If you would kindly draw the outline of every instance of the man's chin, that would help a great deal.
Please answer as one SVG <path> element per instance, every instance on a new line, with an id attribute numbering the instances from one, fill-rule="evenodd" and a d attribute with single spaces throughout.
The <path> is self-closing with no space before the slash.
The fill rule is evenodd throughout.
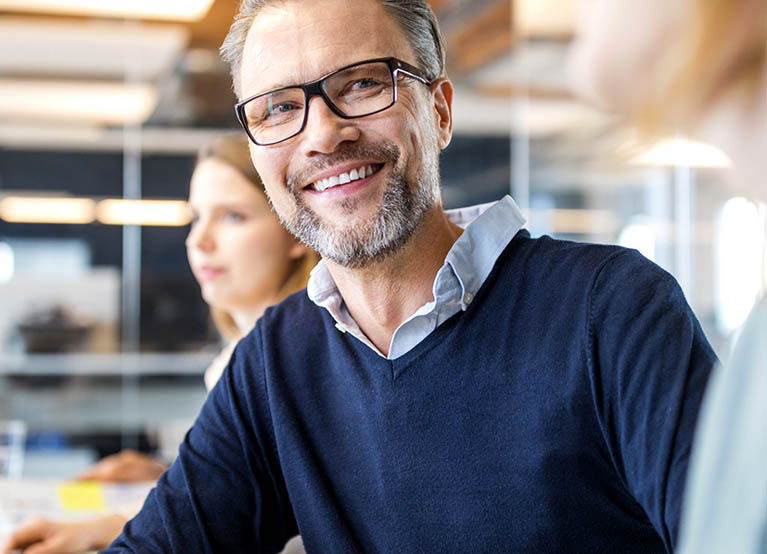
<path id="1" fill-rule="evenodd" d="M 347 220 L 340 224 L 331 225 L 327 224 L 314 226 L 310 229 L 304 227 L 299 235 L 299 239 L 319 253 L 322 257 L 338 265 L 351 269 L 359 269 L 370 265 L 387 257 L 394 249 L 394 241 L 387 241 L 375 236 L 375 221 L 355 217 L 352 221 Z"/>

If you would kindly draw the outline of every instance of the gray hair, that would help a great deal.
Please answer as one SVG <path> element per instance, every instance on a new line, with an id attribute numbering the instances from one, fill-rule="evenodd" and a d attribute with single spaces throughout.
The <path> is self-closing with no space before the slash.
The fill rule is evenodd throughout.
<path id="1" fill-rule="evenodd" d="M 426 78 L 431 81 L 445 75 L 445 53 L 443 41 L 435 15 L 426 0 L 377 0 L 401 28 L 408 40 L 417 58 L 418 65 L 425 73 Z M 238 13 L 220 49 L 222 58 L 229 63 L 235 92 L 240 96 L 239 83 L 242 54 L 248 33 L 257 14 L 263 7 L 286 0 L 242 0 Z"/>

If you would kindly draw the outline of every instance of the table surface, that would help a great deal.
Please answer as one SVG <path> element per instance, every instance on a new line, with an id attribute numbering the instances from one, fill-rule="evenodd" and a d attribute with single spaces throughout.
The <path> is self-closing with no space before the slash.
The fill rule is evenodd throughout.
<path id="1" fill-rule="evenodd" d="M 18 480 L 0 479 L 0 538 L 7 534 L 20 523 L 30 518 L 39 517 L 62 520 L 76 520 L 107 513 L 118 513 L 129 518 L 139 511 L 154 482 L 121 484 L 115 483 L 79 483 L 54 479 L 22 479 Z"/>

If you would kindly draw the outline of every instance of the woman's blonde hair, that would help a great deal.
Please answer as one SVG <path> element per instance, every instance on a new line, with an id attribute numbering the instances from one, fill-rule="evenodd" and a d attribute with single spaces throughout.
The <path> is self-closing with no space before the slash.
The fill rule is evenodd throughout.
<path id="1" fill-rule="evenodd" d="M 266 194 L 262 180 L 256 171 L 251 160 L 248 147 L 248 140 L 243 133 L 234 133 L 220 136 L 206 143 L 198 152 L 196 166 L 208 159 L 215 159 L 224 163 L 235 169 L 265 195 Z M 311 271 L 319 259 L 315 252 L 307 248 L 305 253 L 299 258 L 293 260 L 292 266 L 287 278 L 273 300 L 277 303 L 293 293 L 305 288 Z M 211 316 L 217 329 L 221 335 L 228 339 L 236 339 L 240 337 L 241 333 L 230 313 L 225 310 L 210 306 Z"/>
<path id="2" fill-rule="evenodd" d="M 688 131 L 721 99 L 731 94 L 742 94 L 745 101 L 754 103 L 764 82 L 767 65 L 767 4 L 762 0 L 690 0 L 695 8 L 668 52 L 664 52 L 660 77 L 645 101 L 640 103 L 636 116 L 641 129 L 655 133 L 681 130 Z"/>

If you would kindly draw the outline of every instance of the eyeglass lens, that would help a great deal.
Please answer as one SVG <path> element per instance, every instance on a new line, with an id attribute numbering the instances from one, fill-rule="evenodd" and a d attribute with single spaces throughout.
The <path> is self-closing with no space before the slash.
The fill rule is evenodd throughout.
<path id="1" fill-rule="evenodd" d="M 330 75 L 321 82 L 321 86 L 327 98 L 336 110 L 347 117 L 359 117 L 385 109 L 394 103 L 395 95 L 394 83 L 391 70 L 386 62 L 372 62 L 351 67 Z M 244 112 L 249 130 L 258 143 L 265 144 L 277 142 L 298 133 L 303 123 L 306 99 L 303 89 L 297 87 L 284 89 L 256 97 L 244 105 Z"/>

